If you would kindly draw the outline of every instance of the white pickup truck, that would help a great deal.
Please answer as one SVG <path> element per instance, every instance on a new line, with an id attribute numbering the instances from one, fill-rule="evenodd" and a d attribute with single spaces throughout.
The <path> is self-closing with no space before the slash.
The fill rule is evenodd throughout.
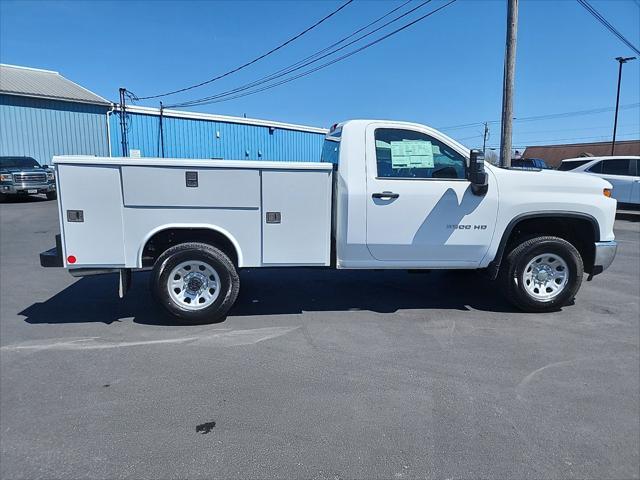
<path id="1" fill-rule="evenodd" d="M 42 266 L 63 266 L 76 276 L 119 271 L 121 297 L 127 291 L 133 270 L 153 268 L 151 289 L 162 306 L 187 323 L 221 320 L 237 299 L 240 286 L 239 268 L 312 266 L 348 269 L 460 269 L 483 270 L 489 279 L 500 279 L 502 293 L 520 309 L 533 312 L 555 311 L 574 299 L 586 271 L 590 279 L 611 265 L 616 252 L 613 229 L 617 201 L 611 198 L 611 185 L 602 179 L 566 172 L 509 170 L 486 165 L 479 151 L 471 151 L 442 133 L 422 125 L 390 121 L 355 120 L 334 125 L 326 137 L 321 162 L 303 163 L 256 161 L 72 157 L 54 157 L 61 232 L 55 248 L 41 254 Z"/>

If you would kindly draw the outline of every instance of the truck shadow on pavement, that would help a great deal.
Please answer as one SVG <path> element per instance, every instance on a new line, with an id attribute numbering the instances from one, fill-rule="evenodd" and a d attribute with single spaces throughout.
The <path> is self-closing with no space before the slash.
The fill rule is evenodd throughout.
<path id="1" fill-rule="evenodd" d="M 328 311 L 369 311 L 377 313 L 390 313 L 411 309 L 507 312 L 517 311 L 499 294 L 498 286 L 479 273 L 467 271 L 436 271 L 429 273 L 411 273 L 404 271 L 357 271 L 305 268 L 284 269 L 254 269 L 241 271 L 241 292 L 226 321 L 241 316 L 281 315 Z M 108 324 L 130 318 L 136 323 L 154 325 L 179 325 L 181 324 L 155 303 L 148 288 L 149 272 L 141 272 L 134 275 L 132 288 L 123 300 L 117 298 L 117 277 L 113 274 L 82 278 L 44 302 L 33 304 L 21 312 L 28 324 L 52 324 L 98 322 Z"/>

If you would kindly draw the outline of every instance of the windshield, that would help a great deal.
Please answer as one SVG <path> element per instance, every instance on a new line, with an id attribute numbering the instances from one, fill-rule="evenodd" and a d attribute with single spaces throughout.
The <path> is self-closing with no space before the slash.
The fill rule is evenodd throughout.
<path id="1" fill-rule="evenodd" d="M 40 166 L 36 160 L 30 157 L 0 157 L 0 167 L 5 168 L 39 168 Z"/>
<path id="2" fill-rule="evenodd" d="M 563 171 L 567 171 L 572 170 L 593 160 L 591 159 L 585 159 L 587 160 L 571 161 L 563 161 L 559 167 L 558 170 Z"/>

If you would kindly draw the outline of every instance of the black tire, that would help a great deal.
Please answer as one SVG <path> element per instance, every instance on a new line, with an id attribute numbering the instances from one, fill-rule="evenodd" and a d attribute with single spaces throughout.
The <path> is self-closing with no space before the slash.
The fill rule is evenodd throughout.
<path id="1" fill-rule="evenodd" d="M 3 203 L 7 201 L 8 197 L 9 196 L 3 193 L 0 193 L 0 203 Z"/>
<path id="2" fill-rule="evenodd" d="M 239 291 L 240 283 L 239 276 L 233 263 L 226 254 L 211 245 L 193 242 L 176 245 L 166 250 L 155 262 L 151 278 L 151 288 L 154 295 L 161 305 L 173 315 L 184 323 L 193 324 L 214 323 L 224 319 L 227 313 L 236 301 Z M 196 261 L 203 262 L 211 266 L 219 276 L 220 281 L 218 286 L 220 290 L 215 300 L 210 305 L 198 310 L 190 310 L 179 304 L 171 296 L 168 285 L 168 277 L 174 268 L 186 261 Z"/>
<path id="3" fill-rule="evenodd" d="M 56 200 L 57 198 L 57 192 L 55 191 L 51 191 L 53 192 L 46 192 L 46 198 L 49 200 Z"/>
<path id="4" fill-rule="evenodd" d="M 528 239 L 519 244 L 508 253 L 502 263 L 500 273 L 500 281 L 502 285 L 502 290 L 508 300 L 518 308 L 526 312 L 538 313 L 556 311 L 573 300 L 581 285 L 584 271 L 582 258 L 576 248 L 566 240 L 551 236 L 542 236 Z M 566 264 L 568 268 L 568 277 L 564 288 L 552 299 L 542 301 L 536 298 L 525 288 L 523 278 L 524 270 L 533 258 L 546 253 L 560 257 Z"/>

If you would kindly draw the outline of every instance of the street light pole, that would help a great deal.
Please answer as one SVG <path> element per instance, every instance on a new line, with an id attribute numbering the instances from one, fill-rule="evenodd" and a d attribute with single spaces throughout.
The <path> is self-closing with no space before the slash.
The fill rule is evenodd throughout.
<path id="1" fill-rule="evenodd" d="M 612 157 L 614 155 L 615 147 L 616 136 L 618 117 L 621 82 L 622 68 L 623 64 L 636 59 L 636 57 L 616 57 L 616 59 L 619 63 L 619 70 L 617 87 L 617 91 L 615 113 L 614 124 L 612 141 L 611 152 Z"/>

